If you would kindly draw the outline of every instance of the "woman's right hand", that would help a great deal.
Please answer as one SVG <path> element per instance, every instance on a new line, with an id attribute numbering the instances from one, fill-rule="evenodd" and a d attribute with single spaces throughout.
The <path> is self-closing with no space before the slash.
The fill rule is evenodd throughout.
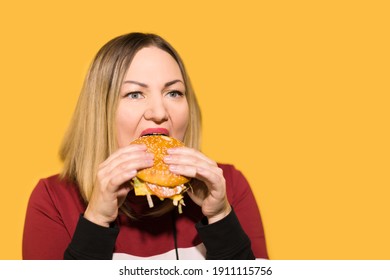
<path id="1" fill-rule="evenodd" d="M 114 221 L 118 214 L 118 210 L 125 200 L 128 193 L 131 189 L 131 185 L 128 181 L 132 179 L 136 175 L 138 170 L 153 166 L 153 154 L 146 152 L 146 145 L 130 145 L 120 149 L 108 157 L 104 162 L 99 165 L 99 169 L 97 175 L 96 185 L 94 186 L 90 200 L 84 215 L 86 219 L 94 223 L 105 227 L 109 227 L 110 223 Z"/>

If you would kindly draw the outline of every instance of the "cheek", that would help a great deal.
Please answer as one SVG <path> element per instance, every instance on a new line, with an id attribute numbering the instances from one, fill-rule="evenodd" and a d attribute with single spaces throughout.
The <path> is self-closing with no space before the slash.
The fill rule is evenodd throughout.
<path id="1" fill-rule="evenodd" d="M 177 108 L 173 111 L 172 119 L 173 123 L 175 129 L 177 134 L 180 135 L 180 138 L 184 138 L 184 135 L 189 122 L 189 109 L 187 104 L 184 105 Z"/>
<path id="2" fill-rule="evenodd" d="M 130 110 L 123 110 L 120 105 L 117 112 L 117 113 L 115 125 L 118 147 L 120 148 L 128 145 L 135 137 L 134 138 L 137 123 L 135 114 L 133 113 L 128 113 L 132 111 Z"/>

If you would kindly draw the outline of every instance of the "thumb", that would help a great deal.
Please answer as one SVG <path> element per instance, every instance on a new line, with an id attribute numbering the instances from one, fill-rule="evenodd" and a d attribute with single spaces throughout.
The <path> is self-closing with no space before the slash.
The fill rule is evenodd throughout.
<path id="1" fill-rule="evenodd" d="M 195 194 L 192 189 L 189 189 L 187 192 L 188 196 L 190 197 L 193 202 L 199 206 L 202 206 L 203 200 L 203 199 Z"/>
<path id="2" fill-rule="evenodd" d="M 118 208 L 121 207 L 124 202 L 125 201 L 128 194 L 133 188 L 131 184 L 130 183 L 126 183 L 118 190 L 117 195 L 118 204 Z"/>

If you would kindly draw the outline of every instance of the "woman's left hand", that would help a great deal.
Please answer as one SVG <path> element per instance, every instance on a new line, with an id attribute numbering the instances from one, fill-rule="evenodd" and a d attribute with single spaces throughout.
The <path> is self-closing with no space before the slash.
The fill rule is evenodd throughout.
<path id="1" fill-rule="evenodd" d="M 191 198 L 197 205 L 201 206 L 203 214 L 207 217 L 210 224 L 220 220 L 229 214 L 231 210 L 231 208 L 226 195 L 226 184 L 222 169 L 218 167 L 217 163 L 198 151 L 187 147 L 168 149 L 168 155 L 163 159 L 169 166 L 171 172 L 196 179 L 202 182 L 195 182 L 191 184 L 193 190 L 189 190 L 188 193 Z"/>

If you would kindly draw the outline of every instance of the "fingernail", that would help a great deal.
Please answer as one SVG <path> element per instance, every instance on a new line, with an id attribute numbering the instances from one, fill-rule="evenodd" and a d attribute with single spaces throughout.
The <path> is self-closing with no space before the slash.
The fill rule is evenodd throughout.
<path id="1" fill-rule="evenodd" d="M 146 150 L 147 148 L 148 147 L 144 144 L 133 144 L 137 149 L 142 150 Z"/>
<path id="2" fill-rule="evenodd" d="M 147 157 L 151 159 L 154 158 L 154 154 L 152 153 L 146 153 Z"/>
<path id="3" fill-rule="evenodd" d="M 175 171 L 178 170 L 178 167 L 175 165 L 170 165 L 169 168 L 171 171 Z"/>
<path id="4" fill-rule="evenodd" d="M 164 161 L 168 162 L 172 160 L 172 157 L 170 156 L 165 156 L 164 159 Z"/>

